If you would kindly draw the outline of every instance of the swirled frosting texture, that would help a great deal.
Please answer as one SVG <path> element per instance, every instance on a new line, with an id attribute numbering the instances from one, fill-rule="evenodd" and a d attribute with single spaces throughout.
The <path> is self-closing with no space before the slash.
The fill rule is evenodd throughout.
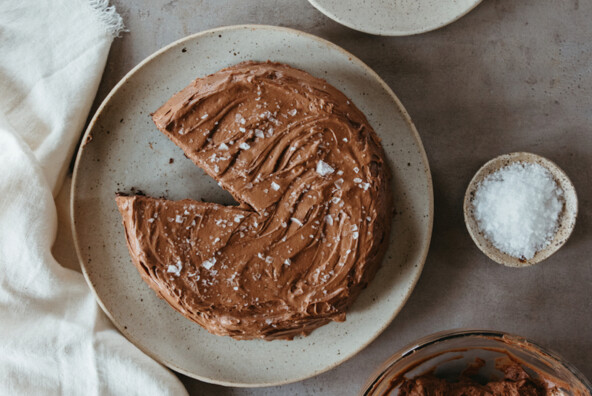
<path id="1" fill-rule="evenodd" d="M 388 168 L 379 140 L 363 114 L 337 89 L 303 71 L 282 64 L 245 62 L 197 80 L 175 95 L 152 115 L 156 126 L 185 152 L 186 156 L 215 179 L 241 203 L 237 208 L 188 200 L 170 201 L 139 196 L 118 196 L 117 202 L 122 215 L 131 256 L 144 280 L 176 309 L 214 334 L 231 336 L 237 339 L 291 339 L 297 335 L 305 335 L 329 321 L 345 321 L 345 311 L 374 275 L 384 254 L 391 224 L 391 205 Z"/>

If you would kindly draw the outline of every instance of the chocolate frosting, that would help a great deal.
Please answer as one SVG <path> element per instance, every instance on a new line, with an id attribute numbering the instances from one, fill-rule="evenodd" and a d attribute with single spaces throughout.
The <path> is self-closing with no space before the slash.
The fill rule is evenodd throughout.
<path id="1" fill-rule="evenodd" d="M 197 80 L 175 95 L 152 115 L 156 126 L 185 152 L 186 156 L 215 179 L 241 203 L 239 207 L 185 200 L 177 202 L 140 196 L 118 196 L 117 201 L 122 216 L 131 257 L 145 281 L 173 307 L 214 334 L 231 336 L 237 339 L 291 339 L 297 335 L 305 335 L 329 321 L 345 321 L 345 311 L 374 275 L 384 254 L 391 224 L 391 204 L 388 169 L 379 140 L 363 114 L 340 92 L 327 82 L 283 64 L 245 62 Z"/>
<path id="2" fill-rule="evenodd" d="M 461 396 L 505 396 L 509 395 L 522 396 L 549 396 L 562 394 L 557 388 L 546 383 L 542 380 L 531 375 L 517 362 L 513 361 L 498 368 L 503 372 L 503 378 L 480 382 L 475 379 L 470 371 L 463 372 L 458 380 L 452 382 L 436 376 L 432 373 L 427 373 L 411 379 L 405 379 L 398 388 L 398 396 L 421 396 L 438 395 Z M 484 361 L 481 365 L 477 365 L 477 369 L 484 364 Z"/>

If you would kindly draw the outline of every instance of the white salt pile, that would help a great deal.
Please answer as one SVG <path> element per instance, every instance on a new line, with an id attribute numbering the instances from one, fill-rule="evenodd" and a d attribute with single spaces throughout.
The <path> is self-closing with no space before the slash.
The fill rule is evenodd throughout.
<path id="1" fill-rule="evenodd" d="M 558 226 L 558 219 L 563 207 L 563 191 L 558 187 L 549 171 L 539 164 L 522 163 L 518 162 L 502 168 L 485 178 L 478 186 L 473 202 L 475 218 L 480 229 L 488 240 L 499 250 L 514 257 L 522 259 L 531 259 L 536 252 L 548 246 L 557 230 Z"/>

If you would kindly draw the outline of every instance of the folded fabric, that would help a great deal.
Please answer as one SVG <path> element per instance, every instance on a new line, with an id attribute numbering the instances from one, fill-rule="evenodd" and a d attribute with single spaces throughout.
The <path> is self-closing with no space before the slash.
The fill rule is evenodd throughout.
<path id="1" fill-rule="evenodd" d="M 127 395 L 179 395 L 187 394 L 180 381 L 168 370 L 144 354 L 116 331 L 99 307 L 81 274 L 63 267 L 52 257 L 51 248 L 56 235 L 57 219 L 52 191 L 57 193 L 96 92 L 112 39 L 121 31 L 123 24 L 118 14 L 102 0 L 20 0 L 0 3 L 0 114 L 0 340 L 0 394 Z"/>

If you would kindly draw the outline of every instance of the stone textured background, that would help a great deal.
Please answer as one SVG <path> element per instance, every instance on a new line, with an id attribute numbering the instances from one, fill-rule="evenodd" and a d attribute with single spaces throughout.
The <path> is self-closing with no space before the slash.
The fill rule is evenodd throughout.
<path id="1" fill-rule="evenodd" d="M 218 26 L 249 23 L 286 26 L 309 32 L 336 43 L 362 59 L 390 85 L 411 114 L 425 145 L 433 174 L 435 197 L 435 221 L 432 243 L 423 274 L 409 301 L 390 327 L 371 345 L 355 357 L 332 371 L 305 381 L 280 387 L 256 389 L 224 388 L 181 377 L 191 393 L 197 395 L 261 395 L 356 394 L 373 370 L 399 348 L 419 337 L 441 330 L 463 327 L 502 330 L 528 337 L 564 356 L 588 377 L 592 379 L 592 272 L 591 213 L 590 209 L 592 154 L 592 2 L 573 0 L 486 0 L 469 14 L 452 25 L 430 33 L 408 37 L 377 37 L 350 30 L 325 17 L 304 0 L 225 1 L 172 0 L 112 0 L 130 31 L 114 42 L 95 104 L 95 109 L 116 83 L 141 60 L 166 44 L 190 34 Z M 476 248 L 465 229 L 462 212 L 463 194 L 472 176 L 483 163 L 496 156 L 514 151 L 530 151 L 555 161 L 572 178 L 579 196 L 580 211 L 574 235 L 561 250 L 545 262 L 530 268 L 518 269 L 505 268 L 489 260 Z"/>

